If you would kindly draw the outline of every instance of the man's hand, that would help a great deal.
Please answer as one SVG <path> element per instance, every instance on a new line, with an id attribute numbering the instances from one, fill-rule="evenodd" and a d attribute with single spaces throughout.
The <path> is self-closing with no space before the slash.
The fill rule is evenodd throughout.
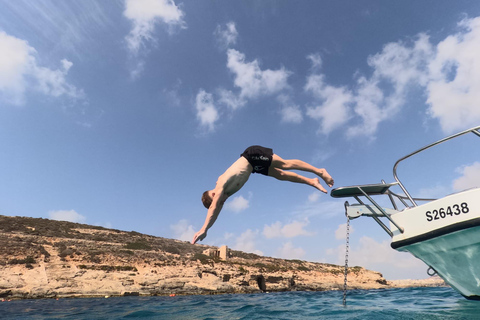
<path id="1" fill-rule="evenodd" d="M 207 232 L 206 231 L 202 229 L 195 234 L 191 243 L 194 244 L 199 241 L 201 241 L 207 236 Z"/>

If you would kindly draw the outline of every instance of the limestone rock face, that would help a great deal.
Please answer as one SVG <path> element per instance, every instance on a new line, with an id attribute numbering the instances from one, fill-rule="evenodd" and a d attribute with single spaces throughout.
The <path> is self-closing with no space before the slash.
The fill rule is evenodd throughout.
<path id="1" fill-rule="evenodd" d="M 248 293 L 282 291 L 318 291 L 343 289 L 344 267 L 335 265 L 295 260 L 275 259 L 237 251 L 230 251 L 227 260 L 207 256 L 202 253 L 212 247 L 140 234 L 79 224 L 42 219 L 0 216 L 0 298 L 44 298 L 98 296 L 194 294 Z M 443 280 L 433 278 L 426 281 L 407 282 L 388 282 L 377 272 L 358 267 L 348 269 L 348 289 L 364 289 L 427 285 L 431 286 L 444 285 Z"/>

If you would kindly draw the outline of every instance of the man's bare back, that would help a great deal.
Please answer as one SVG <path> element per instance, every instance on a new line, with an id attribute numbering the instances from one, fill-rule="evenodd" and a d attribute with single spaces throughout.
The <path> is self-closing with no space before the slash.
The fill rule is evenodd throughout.
<path id="1" fill-rule="evenodd" d="M 219 187 L 223 188 L 224 192 L 228 197 L 232 195 L 242 188 L 249 178 L 252 172 L 252 167 L 249 163 L 244 157 L 240 157 L 237 161 L 232 164 L 218 179 L 216 185 L 216 189 Z"/>
<path id="2" fill-rule="evenodd" d="M 332 178 L 325 169 L 317 168 L 301 160 L 285 160 L 273 153 L 272 149 L 266 148 L 259 146 L 253 146 L 246 149 L 239 159 L 230 166 L 217 180 L 215 189 L 207 191 L 203 194 L 202 201 L 208 210 L 204 225 L 194 236 L 192 240 L 192 244 L 202 240 L 207 236 L 207 231 L 214 223 L 223 207 L 224 202 L 232 195 L 242 188 L 249 178 L 252 173 L 260 173 L 283 181 L 287 181 L 309 185 L 327 194 L 327 192 L 320 183 L 319 178 L 308 178 L 293 172 L 285 170 L 299 170 L 314 173 L 324 181 L 329 187 L 333 186 L 334 182 Z"/>

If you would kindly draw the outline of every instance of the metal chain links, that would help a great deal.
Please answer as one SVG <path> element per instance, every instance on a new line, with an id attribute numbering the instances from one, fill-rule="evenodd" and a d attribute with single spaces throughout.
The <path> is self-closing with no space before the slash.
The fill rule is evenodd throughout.
<path id="1" fill-rule="evenodd" d="M 350 220 L 348 216 L 347 215 L 346 234 L 346 243 L 345 258 L 345 262 L 344 281 L 343 300 L 343 305 L 346 306 L 347 283 L 348 265 L 349 242 L 349 226 Z"/>

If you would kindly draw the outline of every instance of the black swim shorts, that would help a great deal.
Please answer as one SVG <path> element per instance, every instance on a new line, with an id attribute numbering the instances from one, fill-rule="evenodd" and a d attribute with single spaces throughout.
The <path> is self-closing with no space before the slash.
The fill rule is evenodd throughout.
<path id="1" fill-rule="evenodd" d="M 252 166 L 253 168 L 253 173 L 259 173 L 264 175 L 268 175 L 268 171 L 270 166 L 272 162 L 273 151 L 271 148 L 267 148 L 260 146 L 250 146 L 240 155 L 245 157 Z"/>

